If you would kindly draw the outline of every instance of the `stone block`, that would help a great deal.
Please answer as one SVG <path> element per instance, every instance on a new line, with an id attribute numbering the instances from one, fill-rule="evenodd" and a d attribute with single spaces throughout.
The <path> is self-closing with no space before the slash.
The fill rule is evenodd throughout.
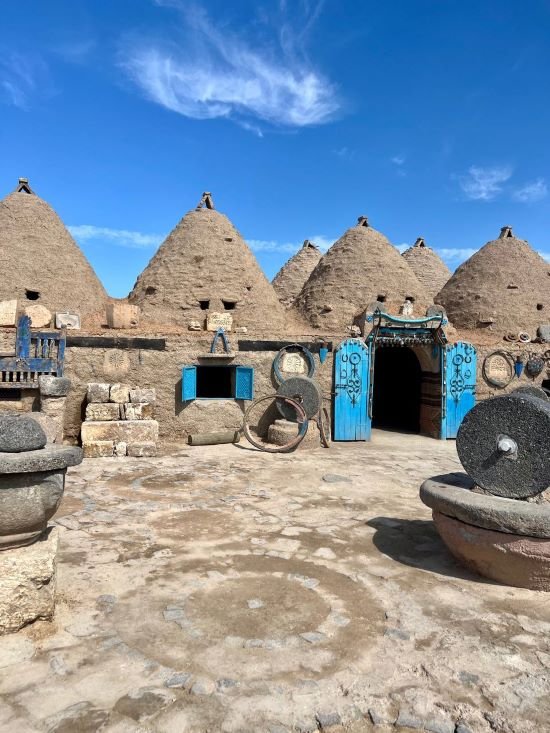
<path id="1" fill-rule="evenodd" d="M 117 403 L 128 403 L 130 400 L 129 394 L 130 392 L 130 387 L 128 384 L 116 383 L 111 385 L 110 392 L 110 401 Z"/>
<path id="2" fill-rule="evenodd" d="M 550 343 L 550 324 L 545 325 L 541 324 L 537 330 L 537 335 L 540 340 L 545 343 Z"/>
<path id="3" fill-rule="evenodd" d="M 154 420 L 139 420 L 135 421 L 113 421 L 83 422 L 81 429 L 82 443 L 89 443 L 95 441 L 103 441 L 124 442 L 128 444 L 133 443 L 156 443 L 158 440 L 158 422 Z"/>
<path id="4" fill-rule="evenodd" d="M 114 444 L 114 455 L 117 457 L 123 457 L 127 455 L 127 445 L 125 442 L 121 441 Z"/>
<path id="5" fill-rule="evenodd" d="M 98 440 L 96 441 L 83 442 L 83 447 L 84 457 L 87 458 L 112 457 L 114 454 L 114 442 L 107 440 Z"/>
<path id="6" fill-rule="evenodd" d="M 121 420 L 121 410 L 122 406 L 117 403 L 89 403 L 86 407 L 86 420 L 95 421 L 100 421 Z"/>
<path id="7" fill-rule="evenodd" d="M 68 395 L 71 388 L 71 381 L 66 377 L 58 377 L 46 375 L 39 376 L 39 387 L 41 396 L 48 397 L 64 397 Z"/>
<path id="8" fill-rule="evenodd" d="M 57 443 L 61 443 L 63 438 L 63 428 L 65 411 L 66 399 L 65 397 L 51 397 L 41 396 L 40 404 L 41 412 L 53 420 L 54 420 L 57 426 L 57 431 L 55 441 Z"/>
<path id="9" fill-rule="evenodd" d="M 202 331 L 202 328 L 200 322 L 196 321 L 190 321 L 188 325 L 188 330 L 191 331 Z"/>
<path id="10" fill-rule="evenodd" d="M 54 615 L 56 579 L 56 557 L 58 545 L 58 529 L 51 528 L 39 540 L 31 545 L 0 552 L 0 634 L 11 633 L 38 619 L 50 620 Z"/>
<path id="11" fill-rule="evenodd" d="M 233 322 L 233 317 L 228 313 L 217 313 L 213 312 L 208 314 L 206 324 L 207 330 L 215 332 L 219 328 L 224 328 L 225 331 L 231 331 Z"/>
<path id="12" fill-rule="evenodd" d="M 110 385 L 106 383 L 89 383 L 87 386 L 87 399 L 88 403 L 107 403 L 110 399 Z"/>
<path id="13" fill-rule="evenodd" d="M 135 403 L 147 403 L 154 404 L 156 401 L 156 390 L 153 388 L 135 388 L 130 390 L 130 402 Z"/>
<path id="14" fill-rule="evenodd" d="M 153 406 L 148 403 L 143 403 L 127 403 L 124 407 L 126 420 L 136 420 L 151 419 L 153 416 Z"/>
<path id="15" fill-rule="evenodd" d="M 41 412 L 31 412 L 28 416 L 38 423 L 46 435 L 47 443 L 51 444 L 56 442 L 59 430 L 58 422 L 49 416 Z"/>
<path id="16" fill-rule="evenodd" d="M 155 443 L 151 442 L 145 442 L 143 443 L 138 443 L 128 444 L 127 449 L 128 456 L 135 457 L 153 457 L 157 455 L 157 447 Z"/>
<path id="17" fill-rule="evenodd" d="M 76 330 L 81 328 L 81 324 L 80 315 L 75 313 L 67 312 L 62 312 L 60 313 L 56 313 L 55 318 L 55 327 L 59 329 L 65 328 L 68 330 Z"/>
<path id="18" fill-rule="evenodd" d="M 107 323 L 109 328 L 118 329 L 136 328 L 139 324 L 140 309 L 139 306 L 129 304 L 121 301 L 121 303 L 112 303 L 108 305 L 106 310 L 107 318 Z"/>
<path id="19" fill-rule="evenodd" d="M 0 326 L 16 326 L 17 306 L 17 300 L 11 300 L 7 301 L 0 301 Z"/>
<path id="20" fill-rule="evenodd" d="M 25 307 L 24 313 L 31 319 L 31 326 L 34 328 L 41 328 L 50 326 L 52 318 L 52 314 L 48 309 L 41 305 L 30 305 Z"/>

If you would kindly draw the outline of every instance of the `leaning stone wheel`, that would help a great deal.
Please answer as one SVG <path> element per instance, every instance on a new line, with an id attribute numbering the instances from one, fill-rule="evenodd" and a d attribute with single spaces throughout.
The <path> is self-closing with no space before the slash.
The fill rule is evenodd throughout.
<path id="1" fill-rule="evenodd" d="M 549 400 L 549 396 L 544 389 L 535 385 L 523 385 L 517 388 L 511 393 L 514 395 L 520 394 L 523 395 L 527 394 L 538 398 L 544 400 Z"/>
<path id="2" fill-rule="evenodd" d="M 277 393 L 279 396 L 288 397 L 295 400 L 301 404 L 309 420 L 317 414 L 321 407 L 322 401 L 322 397 L 320 389 L 316 382 L 308 377 L 293 377 L 282 382 L 279 387 Z M 296 413 L 292 408 L 283 401 L 278 400 L 277 407 L 282 417 L 290 421 L 296 422 Z"/>
<path id="3" fill-rule="evenodd" d="M 456 442 L 457 451 L 463 467 L 478 485 L 493 494 L 507 498 L 521 499 L 539 494 L 550 486 L 550 402 L 522 392 L 517 392 L 509 395 L 496 397 L 479 403 L 466 415 L 458 432 Z"/>

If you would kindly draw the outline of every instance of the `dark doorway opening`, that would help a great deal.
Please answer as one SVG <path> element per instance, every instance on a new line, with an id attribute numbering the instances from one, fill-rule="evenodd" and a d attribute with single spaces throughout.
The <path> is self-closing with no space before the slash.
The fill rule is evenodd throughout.
<path id="1" fill-rule="evenodd" d="M 234 395 L 232 374 L 233 376 L 234 367 L 204 366 L 198 366 L 196 372 L 196 397 L 199 399 L 223 399 L 232 398 Z"/>
<path id="2" fill-rule="evenodd" d="M 420 413 L 422 373 L 418 359 L 411 349 L 404 347 L 377 347 L 375 353 L 373 384 L 373 426 L 404 432 L 411 432 L 418 433 L 420 429 Z"/>

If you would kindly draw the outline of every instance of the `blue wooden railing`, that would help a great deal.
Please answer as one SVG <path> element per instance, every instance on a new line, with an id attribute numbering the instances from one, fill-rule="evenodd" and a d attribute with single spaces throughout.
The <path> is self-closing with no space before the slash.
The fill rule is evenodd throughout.
<path id="1" fill-rule="evenodd" d="M 33 389 L 39 387 L 38 377 L 42 375 L 62 376 L 66 341 L 66 330 L 45 332 L 39 331 L 31 331 L 31 319 L 27 316 L 21 316 L 17 325 L 15 355 L 0 358 L 0 389 L 10 388 L 17 389 Z"/>

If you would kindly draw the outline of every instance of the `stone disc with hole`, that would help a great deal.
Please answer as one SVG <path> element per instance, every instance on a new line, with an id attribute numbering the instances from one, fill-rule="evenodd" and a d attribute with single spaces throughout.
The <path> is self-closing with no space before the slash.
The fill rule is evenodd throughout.
<path id="1" fill-rule="evenodd" d="M 509 395 L 496 397 L 479 403 L 467 413 L 458 431 L 456 442 L 457 452 L 464 469 L 479 486 L 497 496 L 514 499 L 521 499 L 537 495 L 550 487 L 550 402 L 521 392 Z M 497 447 L 500 436 L 507 436 L 517 443 L 517 453 L 513 455 L 503 454 Z"/>
<path id="2" fill-rule="evenodd" d="M 282 382 L 279 387 L 277 393 L 278 395 L 295 399 L 302 404 L 308 418 L 311 418 L 317 414 L 321 406 L 322 400 L 321 392 L 319 387 L 315 381 L 308 377 L 303 376 L 301 377 L 293 377 Z M 287 420 L 296 422 L 296 412 L 292 406 L 277 399 L 276 403 L 280 414 Z"/>

